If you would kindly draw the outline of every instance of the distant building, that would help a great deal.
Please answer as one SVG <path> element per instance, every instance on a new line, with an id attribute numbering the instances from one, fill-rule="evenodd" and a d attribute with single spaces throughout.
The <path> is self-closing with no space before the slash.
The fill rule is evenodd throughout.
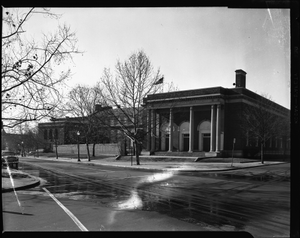
<path id="1" fill-rule="evenodd" d="M 144 104 L 148 111 L 148 123 L 147 128 L 148 132 L 147 149 L 152 154 L 177 154 L 194 155 L 204 153 L 208 156 L 227 156 L 231 155 L 233 147 L 233 141 L 235 141 L 235 156 L 255 156 L 260 150 L 259 143 L 250 143 L 245 134 L 241 129 L 240 120 L 242 108 L 246 105 L 256 105 L 262 97 L 246 88 L 246 72 L 242 70 L 236 70 L 236 75 L 235 88 L 226 88 L 220 87 L 206 88 L 149 95 L 144 99 Z M 279 134 L 269 140 L 265 145 L 265 150 L 267 154 L 278 155 L 289 154 L 290 144 L 290 137 Z M 289 110 L 273 102 L 268 102 L 271 106 L 270 110 L 280 118 L 289 118 Z"/>
<path id="2" fill-rule="evenodd" d="M 90 141 L 90 143 L 104 144 L 109 143 L 116 143 L 121 142 L 123 149 L 124 153 L 131 143 L 129 138 L 125 136 L 121 129 L 121 124 L 129 129 L 134 127 L 127 118 L 126 113 L 131 108 L 122 108 L 122 112 L 119 108 L 114 109 L 110 107 L 103 107 L 100 105 L 96 105 L 94 114 L 97 118 L 95 127 L 94 131 L 95 133 L 93 137 Z M 84 134 L 89 122 L 88 121 L 88 117 L 67 117 L 63 118 L 53 118 L 50 122 L 40 123 L 38 124 L 39 132 L 45 141 L 49 141 L 46 149 L 52 151 L 55 145 L 55 144 L 60 145 L 76 144 L 78 143 L 82 144 L 86 143 L 85 140 Z M 77 136 L 77 132 L 79 132 L 81 136 Z"/>
<path id="3" fill-rule="evenodd" d="M 6 133 L 4 129 L 2 129 L 1 132 L 1 150 L 5 150 L 12 151 L 16 153 L 21 153 L 21 151 L 28 151 L 34 148 L 28 142 L 30 138 L 29 135 L 23 134 L 18 134 Z"/>

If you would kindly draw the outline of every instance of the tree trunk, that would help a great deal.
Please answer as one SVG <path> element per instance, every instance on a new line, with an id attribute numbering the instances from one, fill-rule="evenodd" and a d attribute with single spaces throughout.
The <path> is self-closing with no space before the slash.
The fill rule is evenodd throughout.
<path id="1" fill-rule="evenodd" d="M 93 147 L 92 156 L 95 157 L 95 147 L 96 143 L 93 143 Z"/>
<path id="2" fill-rule="evenodd" d="M 264 164 L 264 157 L 263 159 L 264 151 L 264 143 L 261 143 L 261 163 Z"/>
<path id="3" fill-rule="evenodd" d="M 86 142 L 87 152 L 88 157 L 88 161 L 91 161 L 90 156 L 89 146 L 88 142 Z"/>
<path id="4" fill-rule="evenodd" d="M 140 165 L 139 154 L 139 147 L 138 149 L 139 146 L 137 142 L 135 140 L 134 144 L 136 159 L 137 166 L 138 165 Z"/>

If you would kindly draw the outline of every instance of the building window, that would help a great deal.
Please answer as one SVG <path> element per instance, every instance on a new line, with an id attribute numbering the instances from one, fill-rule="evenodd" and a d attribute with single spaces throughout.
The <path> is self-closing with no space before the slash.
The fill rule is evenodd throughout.
<path id="1" fill-rule="evenodd" d="M 51 142 L 53 139 L 52 129 L 50 129 L 49 132 L 49 138 Z"/>
<path id="2" fill-rule="evenodd" d="M 272 137 L 270 137 L 269 140 L 269 148 L 272 148 Z"/>
<path id="3" fill-rule="evenodd" d="M 246 146 L 249 146 L 249 131 L 247 131 L 246 134 Z"/>
<path id="4" fill-rule="evenodd" d="M 279 138 L 275 137 L 275 148 L 277 148 L 278 144 L 278 139 Z"/>
<path id="5" fill-rule="evenodd" d="M 115 122 L 114 118 L 111 118 L 110 121 L 110 126 L 113 126 L 114 124 L 114 120 Z"/>
<path id="6" fill-rule="evenodd" d="M 121 137 L 121 131 L 119 130 L 117 130 L 117 140 L 118 142 Z"/>
<path id="7" fill-rule="evenodd" d="M 54 135 L 54 139 L 56 139 L 57 141 L 58 137 L 58 130 L 59 129 L 55 128 Z"/>
<path id="8" fill-rule="evenodd" d="M 282 150 L 283 146 L 283 138 L 281 136 L 280 141 L 280 147 Z"/>
<path id="9" fill-rule="evenodd" d="M 124 125 L 126 125 L 127 127 L 128 123 L 128 119 L 126 115 L 124 118 Z"/>
<path id="10" fill-rule="evenodd" d="M 48 138 L 48 132 L 46 128 L 44 131 L 44 139 L 47 140 Z"/>
<path id="11" fill-rule="evenodd" d="M 111 131 L 111 139 L 112 143 L 116 143 L 117 139 L 117 130 L 113 129 Z"/>

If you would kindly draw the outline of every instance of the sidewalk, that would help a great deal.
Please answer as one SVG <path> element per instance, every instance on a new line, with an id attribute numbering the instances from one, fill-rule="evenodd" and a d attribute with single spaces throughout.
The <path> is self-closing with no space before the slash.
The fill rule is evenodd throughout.
<path id="1" fill-rule="evenodd" d="M 11 178 L 6 168 L 2 168 L 2 193 L 5 192 L 10 192 L 14 190 L 26 189 L 29 188 L 34 187 L 40 184 L 40 180 L 37 178 L 21 171 L 13 169 L 9 169 L 11 170 Z"/>

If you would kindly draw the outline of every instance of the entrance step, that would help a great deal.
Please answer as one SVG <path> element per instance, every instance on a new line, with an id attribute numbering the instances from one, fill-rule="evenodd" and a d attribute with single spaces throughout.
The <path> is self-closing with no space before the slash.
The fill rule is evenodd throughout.
<path id="1" fill-rule="evenodd" d="M 217 157 L 218 155 L 218 153 L 216 152 L 205 152 L 205 157 Z"/>
<path id="2" fill-rule="evenodd" d="M 185 157 L 190 157 L 205 158 L 206 156 L 206 152 L 176 152 L 178 151 L 172 152 L 160 151 L 158 152 L 154 152 L 154 155 L 157 156 L 168 156 Z"/>

